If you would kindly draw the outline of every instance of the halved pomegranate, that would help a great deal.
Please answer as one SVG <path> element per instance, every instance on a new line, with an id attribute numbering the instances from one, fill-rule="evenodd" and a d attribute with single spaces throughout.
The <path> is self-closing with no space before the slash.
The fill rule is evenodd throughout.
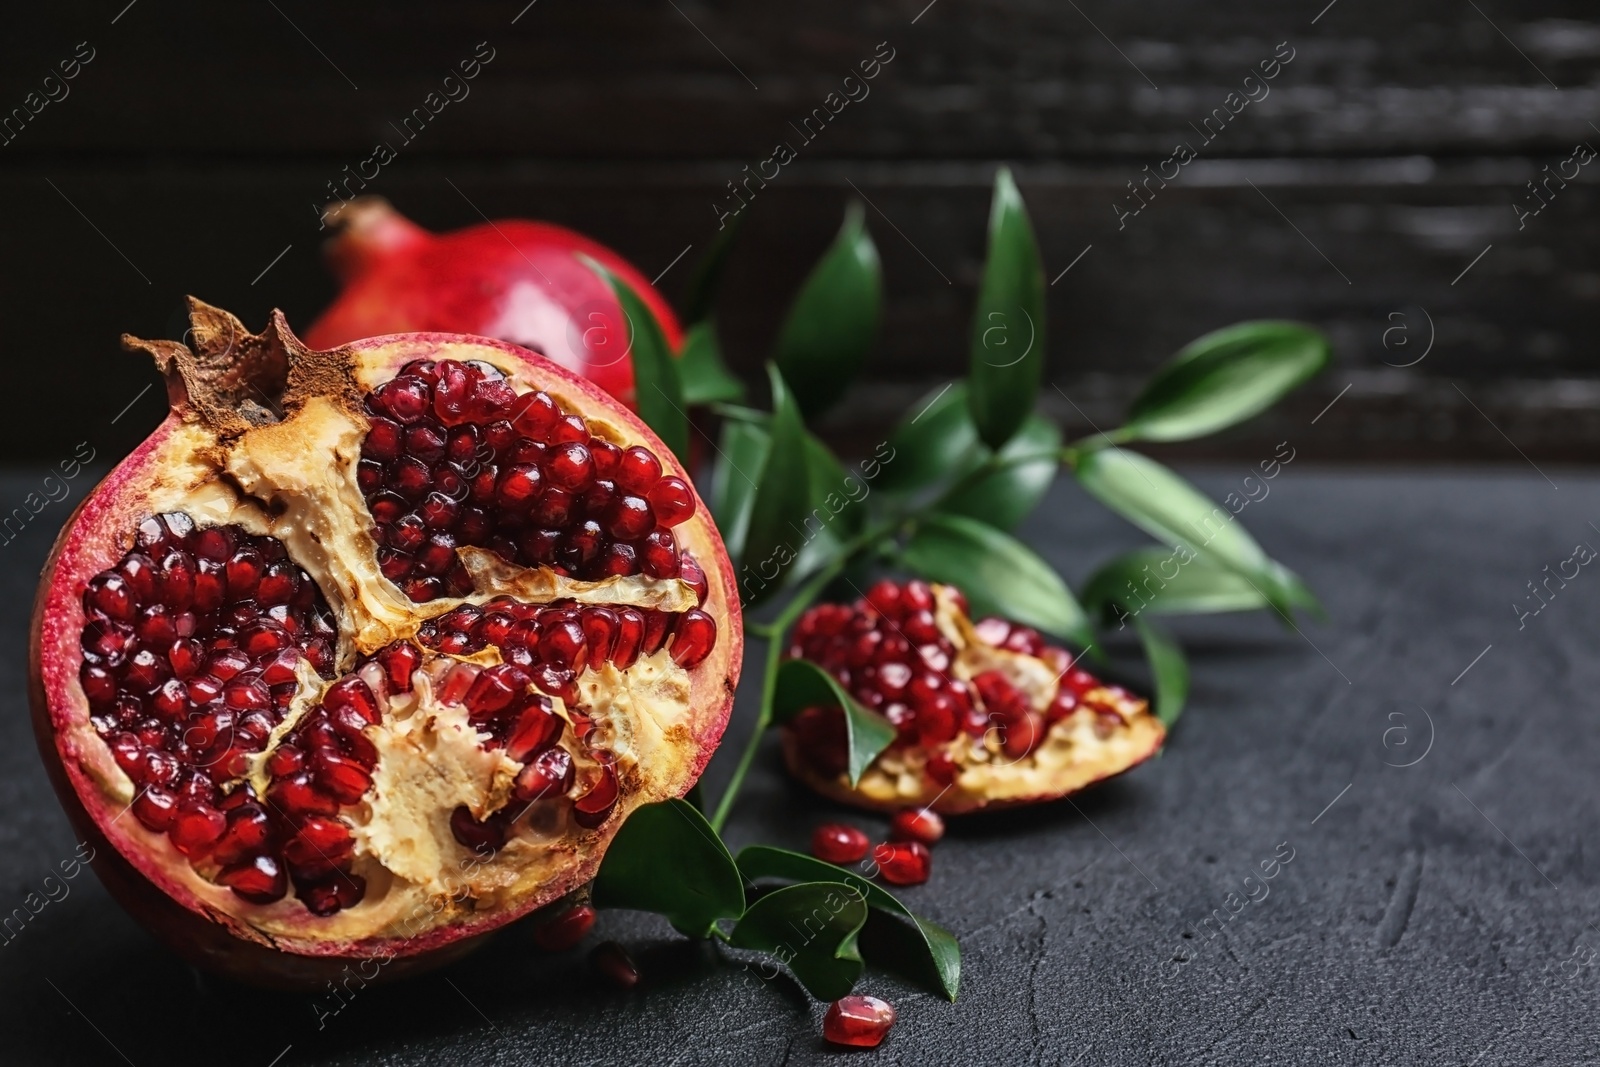
<path id="1" fill-rule="evenodd" d="M 851 788 L 846 773 L 846 731 L 841 708 L 808 707 L 784 728 L 784 753 L 790 771 L 824 795 L 846 802 L 877 809 L 919 808 L 947 814 L 1056 799 L 1137 765 L 1159 750 L 1166 732 L 1144 700 L 1081 669 L 1067 650 L 1049 644 L 1037 631 L 993 617 L 972 623 L 964 596 L 952 586 L 879 581 L 855 604 L 823 604 L 810 609 L 797 624 L 789 654 L 814 661 L 835 676 L 861 704 L 884 715 L 896 728 L 897 737 Z"/>
<path id="2" fill-rule="evenodd" d="M 406 219 L 381 197 L 361 197 L 330 206 L 324 217 L 337 231 L 327 245 L 328 260 L 346 288 L 306 332 L 305 341 L 314 348 L 328 349 L 363 338 L 410 331 L 435 331 L 492 337 L 534 350 L 633 406 L 632 364 L 627 352 L 631 330 L 610 287 L 577 257 L 580 253 L 594 259 L 637 291 L 658 319 L 671 349 L 679 348 L 682 333 L 669 305 L 634 267 L 612 250 L 578 233 L 550 223 L 516 219 L 487 222 L 444 234 L 433 234 Z"/>
<path id="3" fill-rule="evenodd" d="M 32 695 L 41 750 L 78 831 L 97 845 L 96 867 L 115 897 L 195 963 L 262 983 L 316 982 L 354 958 L 392 957 L 391 976 L 452 957 L 498 927 L 587 883 L 624 816 L 640 804 L 685 794 L 700 774 L 727 723 L 743 640 L 734 579 L 720 539 L 682 469 L 652 433 L 610 396 L 538 355 L 499 342 L 441 334 L 388 335 L 325 352 L 306 349 L 275 312 L 267 331 L 251 336 L 233 316 L 192 300 L 193 346 L 124 338 L 167 374 L 171 415 L 91 493 L 63 530 L 44 572 L 34 614 Z"/>

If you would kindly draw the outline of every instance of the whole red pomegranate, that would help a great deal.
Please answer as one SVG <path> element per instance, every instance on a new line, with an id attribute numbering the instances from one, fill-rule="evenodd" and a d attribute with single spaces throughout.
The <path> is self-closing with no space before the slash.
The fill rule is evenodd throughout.
<path id="1" fill-rule="evenodd" d="M 812 608 L 798 622 L 789 654 L 813 661 L 834 675 L 861 704 L 884 715 L 897 729 L 897 737 L 852 787 L 846 774 L 847 740 L 843 711 L 837 707 L 807 708 L 784 728 L 784 750 L 789 770 L 821 793 L 841 801 L 878 809 L 918 808 L 946 814 L 1055 799 L 1132 768 L 1158 751 L 1166 732 L 1145 701 L 1082 670 L 1068 651 L 1048 644 L 1037 631 L 996 618 L 970 621 L 965 598 L 955 587 L 884 580 L 853 604 L 825 604 Z"/>
<path id="2" fill-rule="evenodd" d="M 488 222 L 445 234 L 434 234 L 412 223 L 380 197 L 362 197 L 330 207 L 325 217 L 338 230 L 327 246 L 328 260 L 345 289 L 306 333 L 305 340 L 313 348 L 328 349 L 363 338 L 399 332 L 436 331 L 492 337 L 534 350 L 633 406 L 634 385 L 628 352 L 630 329 L 610 287 L 577 257 L 581 252 L 633 286 L 656 316 L 673 351 L 681 344 L 681 329 L 670 307 L 645 277 L 612 250 L 571 230 L 548 223 L 514 219 Z"/>
<path id="3" fill-rule="evenodd" d="M 625 815 L 640 804 L 685 794 L 702 772 L 727 722 L 743 641 L 733 574 L 718 534 L 679 465 L 650 431 L 608 394 L 536 354 L 496 341 L 430 332 L 378 337 L 324 352 L 301 345 L 276 312 L 266 332 L 251 336 L 231 314 L 191 301 L 193 346 L 125 338 L 128 347 L 151 354 L 168 379 L 171 415 L 87 497 L 60 535 L 43 574 L 33 620 L 31 688 L 39 745 L 77 831 L 96 845 L 95 867 L 115 897 L 194 963 L 262 984 L 317 983 L 353 960 L 380 957 L 389 976 L 452 958 L 493 930 L 586 884 Z"/>

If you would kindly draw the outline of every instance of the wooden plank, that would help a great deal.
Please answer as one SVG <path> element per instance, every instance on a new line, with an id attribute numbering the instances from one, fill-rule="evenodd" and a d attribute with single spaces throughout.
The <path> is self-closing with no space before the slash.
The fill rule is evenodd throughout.
<path id="1" fill-rule="evenodd" d="M 1049 159 L 1078 156 L 1148 157 L 1168 150 L 1283 46 L 1293 58 L 1230 123 L 1219 150 L 1231 155 L 1554 152 L 1587 135 L 1600 103 L 1592 75 L 1600 44 L 1591 3 L 1555 0 L 1522 11 L 1503 0 L 1386 3 L 1373 0 L 1323 2 L 1176 5 L 1160 0 L 1066 4 L 1051 0 L 914 0 L 888 7 L 833 0 L 793 8 L 615 0 L 607 4 L 479 3 L 321 7 L 298 0 L 272 4 L 136 4 L 118 18 L 60 4 L 10 10 L 0 50 L 0 114 L 17 107 L 86 39 L 96 58 L 0 152 L 0 161 L 66 152 L 336 155 L 354 167 L 382 140 L 415 155 L 537 155 L 543 158 L 732 158 L 754 163 L 766 155 L 885 43 L 894 56 L 805 150 L 814 158 Z M 476 52 L 483 41 L 495 58 L 407 140 L 395 129 Z"/>
<path id="2" fill-rule="evenodd" d="M 1297 317 L 1322 326 L 1335 338 L 1340 366 L 1293 411 L 1304 424 L 1346 381 L 1361 380 L 1321 426 L 1370 415 L 1384 427 L 1353 422 L 1327 459 L 1394 448 L 1404 455 L 1455 454 L 1457 446 L 1510 457 L 1503 439 L 1452 396 L 1456 379 L 1531 457 L 1576 455 L 1597 435 L 1585 385 L 1597 368 L 1584 338 L 1596 334 L 1600 288 L 1594 187 L 1574 182 L 1520 232 L 1511 206 L 1537 159 L 1196 161 L 1120 228 L 1112 205 L 1138 171 L 1131 164 L 1023 167 L 1019 173 L 1050 275 L 1051 378 L 1084 414 L 1048 390 L 1047 400 L 1084 430 L 1114 418 L 1140 378 L 1181 344 L 1202 332 L 1245 317 Z M 38 401 L 0 422 L 3 455 L 47 458 L 86 438 L 124 449 L 159 416 L 156 389 L 113 425 L 112 420 L 154 377 L 115 347 L 118 333 L 179 337 L 179 297 L 192 291 L 259 324 L 273 305 L 305 324 L 334 291 L 318 260 L 314 197 L 325 164 L 191 164 L 180 170 L 58 163 L 0 171 L 0 261 L 9 285 L 0 325 L 11 388 Z M 799 163 L 757 196 L 719 311 L 735 366 L 753 379 L 790 294 L 831 237 L 847 199 L 860 191 L 886 268 L 888 315 L 869 377 L 830 428 L 847 440 L 872 432 L 928 387 L 963 371 L 969 311 L 981 262 L 990 165 Z M 376 186 L 425 225 L 450 228 L 490 215 L 532 214 L 574 226 L 614 245 L 653 276 L 690 244 L 695 248 L 661 283 L 673 295 L 717 227 L 712 198 L 725 164 L 478 163 L 469 168 L 408 159 Z M 1436 342 L 1424 360 L 1402 369 L 1421 350 L 1429 322 Z"/>

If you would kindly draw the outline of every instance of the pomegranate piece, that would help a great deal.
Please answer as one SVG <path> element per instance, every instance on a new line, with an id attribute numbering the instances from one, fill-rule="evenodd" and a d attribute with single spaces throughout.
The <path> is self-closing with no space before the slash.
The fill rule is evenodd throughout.
<path id="1" fill-rule="evenodd" d="M 533 930 L 533 940 L 540 949 L 547 952 L 560 952 L 569 950 L 582 941 L 593 927 L 596 916 L 595 908 L 586 904 L 580 904 L 567 909 L 558 915 L 539 924 Z"/>
<path id="2" fill-rule="evenodd" d="M 617 398 L 633 397 L 632 362 L 615 354 L 626 350 L 629 335 L 625 317 L 611 289 L 580 260 L 579 253 L 598 262 L 637 291 L 660 323 L 670 349 L 677 351 L 683 335 L 671 308 L 642 274 L 613 251 L 588 238 L 554 224 L 507 218 L 444 234 L 428 233 L 397 213 L 387 202 L 372 196 L 329 204 L 324 219 L 336 232 L 327 247 L 329 265 L 346 288 L 306 333 L 307 343 L 327 349 L 364 338 L 412 330 L 491 336 L 530 349 L 582 375 Z M 441 420 L 464 415 L 470 407 L 465 388 L 454 379 L 443 399 L 434 400 L 434 415 Z M 546 431 L 559 415 L 545 407 L 528 406 L 513 417 L 518 429 L 531 435 Z M 542 294 L 536 301 L 523 297 L 529 291 Z"/>
<path id="3" fill-rule="evenodd" d="M 813 855 L 827 862 L 842 865 L 858 862 L 866 856 L 871 842 L 864 832 L 854 827 L 835 823 L 819 825 L 812 834 L 810 846 Z"/>
<path id="4" fill-rule="evenodd" d="M 941 839 L 945 831 L 944 821 L 936 812 L 925 808 L 906 808 L 895 813 L 891 820 L 890 831 L 891 841 L 917 841 L 927 845 L 932 845 Z"/>
<path id="5" fill-rule="evenodd" d="M 884 842 L 873 849 L 873 859 L 879 869 L 880 876 L 886 881 L 895 885 L 906 886 L 922 884 L 928 879 L 931 868 L 931 854 L 925 845 L 918 841 Z"/>
<path id="6" fill-rule="evenodd" d="M 823 1031 L 825 1039 L 832 1043 L 845 1046 L 869 1048 L 879 1046 L 896 1020 L 896 1010 L 887 1002 L 875 997 L 863 995 L 850 995 L 832 1003 L 824 1014 Z"/>
<path id="7" fill-rule="evenodd" d="M 191 961 L 250 982 L 318 987 L 380 951 L 392 958 L 386 978 L 449 960 L 498 928 L 591 880 L 619 824 L 638 805 L 685 794 L 709 759 L 726 722 L 743 644 L 733 576 L 719 537 L 676 460 L 622 404 L 535 354 L 484 339 L 422 334 L 359 341 L 332 353 L 307 350 L 278 317 L 258 336 L 221 311 L 193 302 L 193 345 L 129 340 L 168 375 L 173 414 L 93 492 L 63 532 L 44 572 L 34 623 L 33 701 L 36 727 L 61 799 L 93 848 L 111 893 Z M 539 935 L 546 943 L 581 939 L 593 917 L 585 905 Z M 476 907 L 432 908 L 427 886 L 456 883 Z M 639 729 L 641 721 L 681 723 L 668 733 Z M 438 848 L 412 847 L 449 826 Z M 672 684 L 636 686 L 631 671 Z"/>
<path id="8" fill-rule="evenodd" d="M 931 844 L 943 831 L 937 815 L 1052 800 L 1129 769 L 1158 751 L 1166 732 L 1144 701 L 1076 666 L 1073 656 L 1032 629 L 995 617 L 974 622 L 966 616 L 966 597 L 952 586 L 879 580 L 854 604 L 817 604 L 798 619 L 788 652 L 827 669 L 863 706 L 882 715 L 895 729 L 895 739 L 852 787 L 845 775 L 848 750 L 843 711 L 836 707 L 807 708 L 784 727 L 784 758 L 791 772 L 829 798 L 866 807 L 897 811 L 912 806 L 891 836 Z M 921 778 L 921 792 L 907 792 L 904 784 Z M 1055 743 L 1051 757 L 1040 759 L 1040 749 Z M 914 816 L 926 827 L 910 826 Z"/>

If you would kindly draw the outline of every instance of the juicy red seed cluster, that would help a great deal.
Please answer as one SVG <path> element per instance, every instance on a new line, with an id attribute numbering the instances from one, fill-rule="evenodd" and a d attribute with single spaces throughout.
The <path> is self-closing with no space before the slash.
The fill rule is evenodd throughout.
<path id="1" fill-rule="evenodd" d="M 540 690 L 571 703 L 577 698 L 576 679 L 583 670 L 608 662 L 620 669 L 630 668 L 641 655 L 650 655 L 667 646 L 676 664 L 690 669 L 702 662 L 716 644 L 716 622 L 702 609 L 676 613 L 622 606 L 582 605 L 563 599 L 547 605 L 532 605 L 501 597 L 481 606 L 463 605 L 427 622 L 419 629 L 419 641 L 434 650 L 464 657 L 495 645 L 506 664 L 528 673 Z"/>
<path id="2" fill-rule="evenodd" d="M 962 734 L 977 737 L 996 729 L 1006 756 L 1020 760 L 1040 744 L 1050 724 L 1074 712 L 1085 693 L 1104 684 L 1087 672 L 1073 666 L 1070 652 L 1049 644 L 1037 630 L 989 617 L 974 625 L 977 638 L 991 646 L 1040 658 L 1054 668 L 1061 680 L 1057 695 L 1043 716 L 1029 708 L 1026 698 L 999 672 L 984 672 L 968 682 L 950 675 L 955 648 L 936 627 L 932 588 L 920 581 L 897 583 L 884 579 L 853 604 L 825 604 L 812 608 L 798 622 L 789 654 L 816 662 L 836 677 L 863 705 L 881 712 L 897 729 L 896 745 L 940 746 Z M 842 716 L 836 708 L 814 708 L 802 713 L 793 723 L 799 742 L 821 772 L 834 775 L 845 767 L 846 739 Z M 944 751 L 929 754 L 925 773 L 940 785 L 950 785 L 959 773 L 959 764 Z"/>
<path id="3" fill-rule="evenodd" d="M 254 859 L 266 858 L 284 866 L 299 898 L 312 913 L 325 917 L 359 902 L 365 894 L 365 881 L 351 870 L 355 840 L 339 813 L 360 801 L 371 788 L 379 753 L 363 729 L 381 721 L 391 693 L 409 692 L 420 655 L 414 647 L 398 642 L 379 651 L 355 672 L 336 680 L 267 759 L 270 782 L 263 807 L 248 783 L 237 791 L 249 797 L 242 807 L 267 815 L 267 832 Z"/>
<path id="4" fill-rule="evenodd" d="M 262 751 L 297 689 L 296 669 L 302 658 L 325 677 L 333 670 L 337 639 L 331 614 L 317 586 L 274 538 L 249 535 L 236 526 L 198 528 L 185 513 L 170 513 L 145 519 L 136 530 L 135 545 L 116 565 L 92 577 L 81 598 L 87 621 L 80 638 L 83 660 L 79 676 L 95 728 L 109 746 L 117 763 L 139 788 L 132 812 L 150 830 L 163 833 L 194 863 L 210 857 L 248 894 L 276 882 L 282 870 L 242 869 L 230 875 L 226 858 L 235 854 L 235 816 L 220 787 L 246 773 L 248 755 Z"/>
<path id="5" fill-rule="evenodd" d="M 593 435 L 584 417 L 564 410 L 543 390 L 518 395 L 499 370 L 481 361 L 415 360 L 365 398 L 370 427 L 363 444 L 357 479 L 376 524 L 380 569 L 415 602 L 467 594 L 473 585 L 455 550 L 464 545 L 488 547 L 513 564 L 550 567 L 567 576 L 594 581 L 613 575 L 679 576 L 680 553 L 671 529 L 693 515 L 696 499 L 684 479 L 663 472 L 661 461 L 644 447 L 623 448 Z"/>
<path id="6" fill-rule="evenodd" d="M 864 705 L 882 713 L 896 726 L 899 744 L 937 745 L 954 739 L 964 726 L 980 735 L 987 724 L 976 707 L 970 685 L 948 673 L 956 650 L 935 625 L 933 592 L 926 582 L 912 581 L 901 586 L 882 580 L 853 605 L 825 604 L 810 609 L 797 624 L 790 655 L 807 658 L 830 672 Z"/>

